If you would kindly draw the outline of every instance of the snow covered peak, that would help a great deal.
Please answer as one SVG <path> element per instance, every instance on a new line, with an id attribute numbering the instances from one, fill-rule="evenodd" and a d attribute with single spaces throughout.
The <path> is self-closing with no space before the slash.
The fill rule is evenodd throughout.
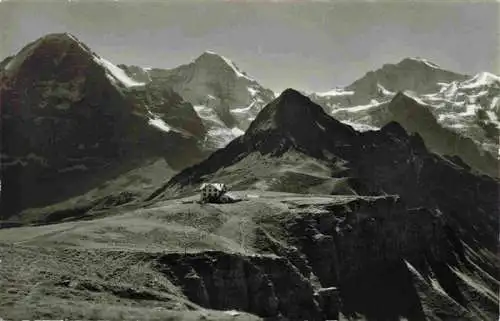
<path id="1" fill-rule="evenodd" d="M 256 81 L 250 77 L 245 74 L 229 59 L 223 56 L 212 51 L 206 51 L 201 55 L 195 59 L 195 64 L 204 66 L 208 68 L 226 68 L 232 71 L 239 78 L 245 78 L 251 81 Z"/>

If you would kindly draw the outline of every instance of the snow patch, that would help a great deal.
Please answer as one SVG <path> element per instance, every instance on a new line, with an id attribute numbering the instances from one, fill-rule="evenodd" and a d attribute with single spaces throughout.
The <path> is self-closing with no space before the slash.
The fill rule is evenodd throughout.
<path id="1" fill-rule="evenodd" d="M 337 88 L 330 90 L 331 91 L 315 93 L 316 96 L 322 97 L 341 96 L 349 96 L 354 95 L 354 91 L 347 91 L 343 89 L 339 88 Z"/>
<path id="2" fill-rule="evenodd" d="M 237 127 L 235 127 L 231 129 L 232 134 L 236 136 L 237 137 L 245 134 L 245 132 L 239 128 Z"/>
<path id="3" fill-rule="evenodd" d="M 199 117 L 204 121 L 210 123 L 210 125 L 216 125 L 225 127 L 225 125 L 219 118 L 213 109 L 204 105 L 195 105 L 194 108 Z"/>
<path id="4" fill-rule="evenodd" d="M 497 96 L 492 99 L 490 107 L 492 110 L 496 110 L 500 108 L 500 102 L 499 104 L 500 98 L 500 97 Z"/>
<path id="5" fill-rule="evenodd" d="M 361 132 L 372 131 L 376 131 L 381 129 L 370 125 L 359 123 L 352 122 L 350 121 L 344 120 L 340 122 L 350 126 L 357 131 Z"/>
<path id="6" fill-rule="evenodd" d="M 395 95 L 394 92 L 388 90 L 380 84 L 377 83 L 377 86 L 380 92 L 384 95 L 389 96 L 393 96 Z"/>
<path id="7" fill-rule="evenodd" d="M 235 317 L 241 315 L 241 312 L 239 312 L 235 310 L 231 310 L 227 311 L 224 311 L 224 313 L 229 314 L 231 316 Z"/>
<path id="8" fill-rule="evenodd" d="M 498 127 L 500 127 L 500 123 L 495 112 L 494 112 L 490 110 L 486 111 L 486 113 L 487 114 L 489 118 L 492 123 L 496 123 L 494 124 Z"/>
<path id="9" fill-rule="evenodd" d="M 207 137 L 212 143 L 216 145 L 217 148 L 223 148 L 229 143 L 236 138 L 243 135 L 244 131 L 236 127 L 232 128 L 222 127 L 217 128 L 212 128 L 208 130 Z"/>
<path id="10" fill-rule="evenodd" d="M 250 111 L 253 106 L 254 106 L 255 102 L 252 102 L 248 107 L 240 108 L 235 108 L 230 110 L 231 113 L 246 113 Z"/>
<path id="11" fill-rule="evenodd" d="M 384 105 L 388 101 L 379 102 L 375 100 L 371 103 L 366 105 L 359 105 L 354 107 L 340 108 L 339 108 L 332 110 L 332 114 L 335 113 L 342 111 L 351 112 L 357 112 L 364 111 Z"/>
<path id="12" fill-rule="evenodd" d="M 480 107 L 480 106 L 476 104 L 470 104 L 466 105 L 466 111 L 464 112 L 459 113 L 456 115 L 464 117 L 468 116 L 472 116 L 476 115 L 476 111 L 481 108 Z"/>
<path id="13" fill-rule="evenodd" d="M 152 118 L 154 119 L 149 119 L 148 122 L 151 125 L 161 130 L 166 132 L 170 132 L 172 129 L 170 126 L 165 123 L 162 119 L 158 118 Z"/>
<path id="14" fill-rule="evenodd" d="M 249 92 L 252 97 L 256 95 L 258 91 L 259 90 L 254 89 L 256 88 L 249 87 L 247 88 Z"/>
<path id="15" fill-rule="evenodd" d="M 109 61 L 103 58 L 98 56 L 94 56 L 94 60 L 108 71 L 110 76 L 112 77 L 113 81 L 117 81 L 128 87 L 144 86 L 145 83 L 138 82 L 132 79 L 126 75 L 125 71 L 115 65 Z"/>
<path id="16" fill-rule="evenodd" d="M 414 92 L 410 91 L 404 91 L 403 93 L 408 97 L 414 100 L 418 103 L 422 105 L 429 106 L 430 106 L 429 104 L 425 102 L 417 96 Z"/>

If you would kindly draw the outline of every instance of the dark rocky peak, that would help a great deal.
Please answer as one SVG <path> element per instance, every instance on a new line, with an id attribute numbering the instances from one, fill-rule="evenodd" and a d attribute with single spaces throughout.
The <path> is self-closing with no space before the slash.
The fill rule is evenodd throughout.
<path id="1" fill-rule="evenodd" d="M 3 72 L 10 84 L 19 88 L 32 87 L 36 81 L 42 86 L 50 86 L 54 88 L 59 85 L 65 87 L 70 91 L 74 91 L 86 82 L 106 82 L 118 88 L 120 91 L 134 87 L 140 87 L 145 84 L 134 80 L 128 76 L 124 70 L 98 55 L 74 36 L 68 33 L 58 33 L 44 36 L 26 46 L 5 65 Z"/>
<path id="2" fill-rule="evenodd" d="M 89 62 L 94 54 L 88 47 L 71 34 L 67 33 L 56 33 L 46 35 L 27 45 L 22 50 L 6 63 L 4 69 L 8 75 L 15 75 L 19 73 L 33 73 L 33 70 L 38 70 L 37 74 L 46 74 L 63 65 L 74 65 L 74 70 L 79 70 L 79 66 Z"/>
<path id="3" fill-rule="evenodd" d="M 294 89 L 286 89 L 281 95 L 263 109 L 252 123 L 244 136 L 245 140 L 251 142 L 252 146 L 258 146 L 257 149 L 264 153 L 280 153 L 290 148 L 296 149 L 316 157 L 322 157 L 325 146 L 334 147 L 350 145 L 359 134 L 353 128 L 338 121 L 328 116 L 320 106 L 314 103 L 310 99 Z"/>
<path id="4" fill-rule="evenodd" d="M 247 131 L 246 135 L 252 135 L 263 131 L 276 130 L 299 136 L 303 134 L 305 135 L 320 131 L 332 131 L 334 127 L 341 131 L 352 133 L 354 132 L 350 127 L 335 120 L 327 115 L 321 107 L 296 90 L 290 88 L 283 91 L 281 95 L 263 109 L 256 118 Z"/>

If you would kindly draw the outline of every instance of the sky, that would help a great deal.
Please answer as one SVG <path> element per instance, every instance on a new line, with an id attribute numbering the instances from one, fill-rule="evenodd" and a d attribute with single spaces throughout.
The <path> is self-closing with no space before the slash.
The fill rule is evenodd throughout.
<path id="1" fill-rule="evenodd" d="M 48 33 L 70 32 L 100 55 L 116 63 L 132 64 L 146 67 L 171 68 L 190 62 L 206 50 L 214 51 L 234 61 L 237 66 L 265 86 L 277 92 L 289 87 L 307 91 L 323 91 L 346 85 L 387 63 L 396 63 L 407 57 L 423 57 L 447 69 L 472 75 L 485 70 L 500 75 L 499 3 L 482 1 L 351 1 L 289 1 L 285 0 L 263 1 L 181 0 L 149 1 L 145 0 L 95 1 L 44 1 L 0 0 L 0 59 L 17 52 L 26 44 Z"/>

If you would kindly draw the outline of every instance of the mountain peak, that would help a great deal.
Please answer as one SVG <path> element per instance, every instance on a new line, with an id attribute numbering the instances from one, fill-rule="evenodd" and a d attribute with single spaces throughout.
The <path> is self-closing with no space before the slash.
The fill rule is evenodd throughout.
<path id="1" fill-rule="evenodd" d="M 196 61 L 208 59 L 216 59 L 223 60 L 223 59 L 221 55 L 213 51 L 208 50 L 206 51 L 205 51 L 199 56 L 194 60 Z"/>
<path id="2" fill-rule="evenodd" d="M 73 55 L 91 57 L 93 54 L 91 50 L 73 35 L 69 33 L 52 33 L 41 37 L 26 46 L 18 53 L 6 64 L 5 69 L 9 74 L 16 73 L 26 61 L 33 61 L 33 66 L 37 65 L 39 69 L 42 64 L 49 62 L 53 64 L 57 59 L 53 59 L 56 57 L 61 57 L 71 51 Z"/>
<path id="3" fill-rule="evenodd" d="M 219 72 L 222 70 L 229 71 L 234 74 L 238 78 L 245 78 L 251 81 L 255 80 L 248 76 L 237 67 L 234 62 L 227 58 L 213 51 L 205 51 L 199 56 L 194 60 L 194 64 L 201 67 L 215 72 L 216 70 Z"/>
<path id="4" fill-rule="evenodd" d="M 417 64 L 428 67 L 436 69 L 441 69 L 441 67 L 427 59 L 419 57 L 407 57 L 409 58 L 404 58 L 400 63 L 399 61 L 398 65 L 402 65 Z"/>
<path id="5" fill-rule="evenodd" d="M 249 132 L 253 132 L 265 130 L 272 128 L 295 126 L 299 126 L 305 122 L 309 121 L 313 110 L 319 111 L 322 108 L 315 104 L 307 97 L 303 95 L 295 89 L 289 88 L 283 91 L 278 97 L 264 108 L 259 114 L 255 120 L 250 126 L 248 130 Z"/>
<path id="6" fill-rule="evenodd" d="M 447 83 L 468 78 L 466 75 L 459 74 L 443 69 L 436 64 L 426 59 L 415 57 L 413 58 L 406 58 L 395 64 L 385 64 L 380 68 L 374 71 L 370 71 L 361 78 L 346 87 L 346 90 L 355 92 L 355 96 L 363 97 L 362 102 L 369 102 L 371 98 L 379 92 L 379 86 L 383 86 L 383 88 L 391 92 L 410 90 L 420 94 L 434 93 L 440 90 L 439 83 Z"/>
<path id="7" fill-rule="evenodd" d="M 62 33 L 54 33 L 48 34 L 38 39 L 28 47 L 36 47 L 43 46 L 52 47 L 60 49 L 60 48 L 72 46 L 76 45 L 82 50 L 91 54 L 93 54 L 89 47 L 72 34 L 67 32 Z"/>
<path id="8" fill-rule="evenodd" d="M 286 101 L 284 102 L 291 100 L 300 99 L 305 101 L 306 100 L 310 101 L 309 99 L 298 91 L 292 88 L 286 88 L 278 97 L 279 100 L 280 98 L 280 101 Z"/>
<path id="9" fill-rule="evenodd" d="M 321 153 L 314 146 L 319 140 L 332 139 L 337 139 L 340 141 L 356 135 L 354 130 L 347 125 L 343 124 L 327 115 L 321 107 L 296 90 L 289 88 L 280 93 L 282 94 L 263 109 L 252 123 L 245 134 L 245 138 L 260 137 L 257 139 L 262 139 L 271 141 L 271 137 L 282 137 L 277 140 L 283 139 L 299 149 L 309 150 L 312 154 Z M 287 144 L 282 141 L 277 145 L 286 146 Z M 262 133 L 266 133 L 263 137 Z"/>

